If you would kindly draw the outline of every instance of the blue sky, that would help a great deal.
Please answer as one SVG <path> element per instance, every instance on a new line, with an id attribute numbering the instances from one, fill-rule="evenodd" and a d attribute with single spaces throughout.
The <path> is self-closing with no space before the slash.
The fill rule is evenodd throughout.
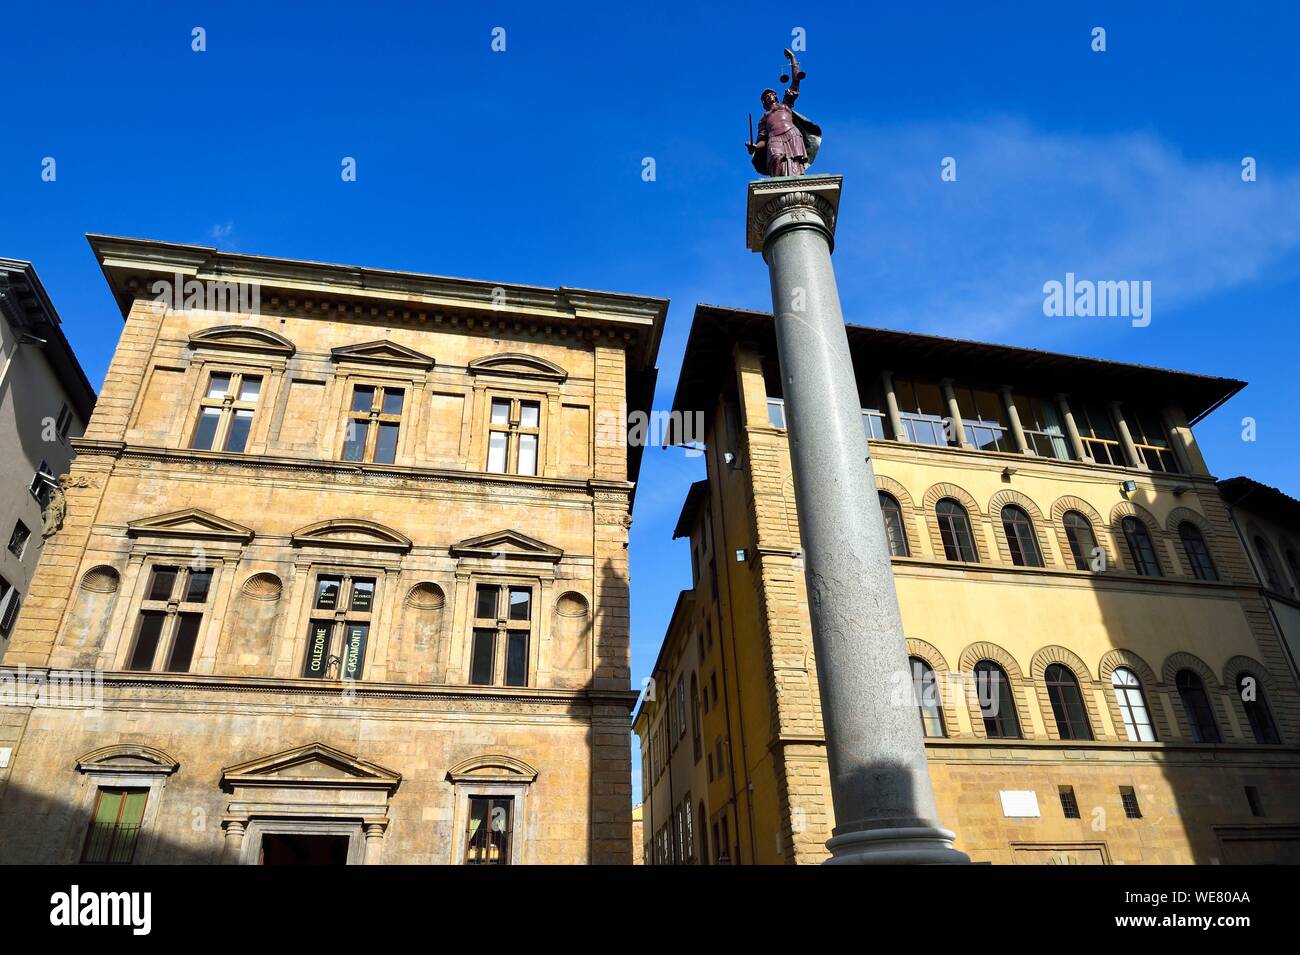
<path id="1" fill-rule="evenodd" d="M 90 231 L 208 244 L 241 251 L 507 281 L 615 290 L 671 297 L 657 405 L 669 403 L 694 303 L 769 307 L 764 265 L 743 244 L 747 119 L 763 86 L 774 85 L 794 27 L 807 32 L 802 110 L 826 130 L 817 170 L 846 176 L 836 263 L 847 320 L 1241 377 L 1251 386 L 1197 429 L 1212 470 L 1223 476 L 1245 473 L 1299 496 L 1293 422 L 1284 415 L 1300 401 L 1292 336 L 1300 293 L 1300 7 L 1287 3 L 840 4 L 572 4 L 544 13 L 536 5 L 316 4 L 150 3 L 21 5 L 8 9 L 0 80 L 8 95 L 0 158 L 0 254 L 34 261 L 93 383 L 100 383 L 122 324 L 82 235 Z M 634 680 L 646 674 L 690 564 L 684 542 L 668 540 L 683 496 L 703 466 L 676 451 L 648 450 L 632 531 Z M 1070 271 L 1092 279 L 1152 281 L 1152 324 L 1137 329 L 1124 319 L 1044 318 L 1041 285 Z M 1242 417 L 1258 419 L 1258 441 L 1241 441 Z M 940 160 L 957 159 L 957 182 L 940 181 Z M 340 180 L 342 157 L 357 159 L 357 182 Z M 1258 182 L 1240 181 L 1244 156 L 1256 158 Z M 207 52 L 191 51 L 192 27 L 207 30 Z M 1106 28 L 1107 52 L 1090 50 L 1093 27 Z M 41 182 L 43 158 L 57 160 L 57 180 Z M 493 27 L 505 28 L 506 51 L 491 51 Z M 655 159 L 656 180 L 642 181 L 643 158 Z"/>

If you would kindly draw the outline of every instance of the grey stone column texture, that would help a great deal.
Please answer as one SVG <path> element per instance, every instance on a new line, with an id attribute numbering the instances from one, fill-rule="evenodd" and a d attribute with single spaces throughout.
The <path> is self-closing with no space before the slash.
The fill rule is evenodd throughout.
<path id="1" fill-rule="evenodd" d="M 836 825 L 830 841 L 831 863 L 945 863 L 970 861 L 952 846 L 953 833 L 939 827 L 887 545 L 831 258 L 841 182 L 840 176 L 804 176 L 755 181 L 748 186 L 747 247 L 762 252 L 769 269 L 789 442 Z"/>

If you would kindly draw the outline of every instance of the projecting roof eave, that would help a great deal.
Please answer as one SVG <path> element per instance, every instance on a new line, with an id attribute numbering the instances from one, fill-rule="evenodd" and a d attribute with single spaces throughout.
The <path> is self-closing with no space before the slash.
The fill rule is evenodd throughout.
<path id="1" fill-rule="evenodd" d="M 995 387 L 1008 383 L 1020 389 L 1051 395 L 1063 392 L 1103 400 L 1138 400 L 1145 404 L 1172 404 L 1181 407 L 1194 425 L 1245 387 L 1245 381 L 1025 348 L 849 324 L 847 328 L 855 362 L 863 370 L 886 368 L 898 375 L 932 376 L 940 370 L 969 384 Z M 682 414 L 693 411 L 712 412 L 732 365 L 731 352 L 740 341 L 754 344 L 764 355 L 776 358 L 774 325 L 770 313 L 703 304 L 696 307 L 672 409 Z M 680 443 L 680 435 L 672 434 L 670 443 Z"/>
<path id="2" fill-rule="evenodd" d="M 399 308 L 420 310 L 493 320 L 508 318 L 598 327 L 628 339 L 630 372 L 654 367 L 669 303 L 665 298 L 565 287 L 552 288 L 247 254 L 202 246 L 88 233 L 87 238 L 124 317 L 135 297 L 152 294 L 148 288 L 153 281 L 173 279 L 254 283 L 265 293 L 303 297 L 320 296 Z"/>
<path id="3" fill-rule="evenodd" d="M 700 507 L 707 495 L 708 480 L 700 480 L 692 484 L 689 489 L 672 536 L 673 540 L 690 536 L 694 528 Z"/>
<path id="4" fill-rule="evenodd" d="M 1228 504 L 1270 520 L 1285 528 L 1300 531 L 1300 501 L 1277 488 L 1263 484 L 1248 477 L 1239 476 L 1218 481 L 1218 486 L 1221 494 Z"/>

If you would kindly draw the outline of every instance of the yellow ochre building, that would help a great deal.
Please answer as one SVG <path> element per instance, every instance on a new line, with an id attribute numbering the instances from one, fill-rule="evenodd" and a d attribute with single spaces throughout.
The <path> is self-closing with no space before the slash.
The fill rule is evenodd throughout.
<path id="1" fill-rule="evenodd" d="M 882 506 L 909 653 L 911 671 L 885 674 L 899 705 L 917 709 L 942 820 L 974 862 L 1063 864 L 1300 862 L 1300 708 L 1295 669 L 1271 603 L 1294 601 L 1283 558 L 1260 577 L 1191 429 L 1244 386 L 1240 381 L 1017 348 L 852 326 L 847 330 L 873 464 Z M 690 489 L 674 536 L 690 538 L 694 586 L 680 597 L 634 725 L 642 749 L 643 859 L 648 863 L 808 863 L 823 861 L 833 821 L 772 318 L 762 313 L 700 305 L 694 315 L 673 411 L 704 414 L 707 478 Z M 1254 503 L 1282 510 L 1262 493 L 1246 501 L 1238 493 L 1238 511 Z"/>

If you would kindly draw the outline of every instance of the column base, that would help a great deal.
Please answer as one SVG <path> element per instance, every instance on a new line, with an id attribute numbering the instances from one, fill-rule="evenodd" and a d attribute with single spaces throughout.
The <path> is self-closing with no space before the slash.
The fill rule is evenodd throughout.
<path id="1" fill-rule="evenodd" d="M 935 827 L 907 827 L 860 830 L 834 835 L 826 844 L 832 855 L 824 864 L 829 865 L 894 865 L 967 864 L 971 861 L 967 855 L 953 847 L 954 833 Z"/>

